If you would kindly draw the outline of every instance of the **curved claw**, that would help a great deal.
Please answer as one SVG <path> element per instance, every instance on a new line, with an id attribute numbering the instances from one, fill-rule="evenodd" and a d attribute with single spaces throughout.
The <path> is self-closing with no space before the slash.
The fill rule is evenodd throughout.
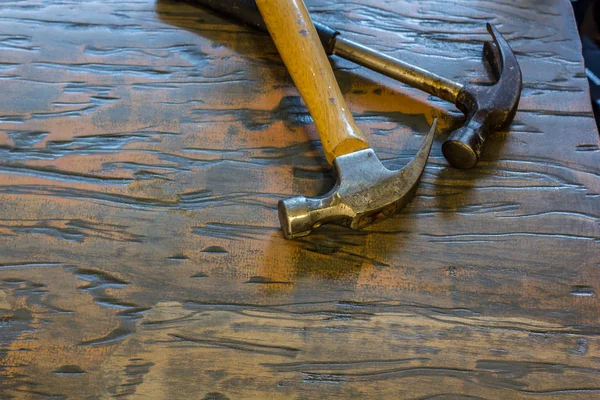
<path id="1" fill-rule="evenodd" d="M 405 176 L 405 185 L 416 190 L 417 185 L 423 173 L 432 147 L 438 120 L 435 119 L 420 148 L 416 155 L 410 163 L 400 170 Z M 414 192 L 411 196 L 411 199 L 414 195 Z"/>
<path id="2" fill-rule="evenodd" d="M 493 72 L 498 83 L 506 79 L 513 79 L 518 78 L 519 82 L 521 79 L 521 74 L 517 59 L 503 35 L 491 24 L 487 23 L 486 27 L 493 39 L 495 43 L 487 42 L 484 43 L 484 54 Z"/>

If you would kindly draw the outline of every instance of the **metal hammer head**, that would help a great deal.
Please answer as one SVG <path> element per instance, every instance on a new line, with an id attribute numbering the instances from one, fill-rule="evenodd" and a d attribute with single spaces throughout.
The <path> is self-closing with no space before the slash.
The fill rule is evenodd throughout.
<path id="1" fill-rule="evenodd" d="M 494 39 L 494 43 L 490 42 L 484 42 L 484 54 L 490 65 L 497 81 L 495 85 L 489 86 L 474 85 L 470 84 L 463 87 L 457 98 L 456 105 L 466 116 L 467 120 L 464 126 L 451 134 L 449 138 L 442 145 L 443 154 L 452 166 L 462 169 L 472 168 L 478 161 L 488 133 L 502 128 L 511 122 L 516 112 L 520 98 L 522 86 L 522 74 L 516 58 L 512 50 L 502 35 L 491 25 L 487 23 L 487 29 Z"/>
<path id="2" fill-rule="evenodd" d="M 404 207 L 413 197 L 427 161 L 432 145 L 437 121 L 435 121 L 416 156 L 410 163 L 400 170 L 392 171 L 384 167 L 372 149 L 363 150 L 337 157 L 333 162 L 338 176 L 337 182 L 333 189 L 324 196 L 313 198 L 299 196 L 280 201 L 278 205 L 279 217 L 285 237 L 291 239 L 307 235 L 314 229 L 324 224 L 335 224 L 357 229 L 386 218 Z"/>

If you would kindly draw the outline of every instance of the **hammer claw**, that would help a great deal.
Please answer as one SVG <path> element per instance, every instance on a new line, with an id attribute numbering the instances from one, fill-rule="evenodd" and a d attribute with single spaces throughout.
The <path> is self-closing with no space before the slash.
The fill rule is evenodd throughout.
<path id="1" fill-rule="evenodd" d="M 502 71 L 502 56 L 496 44 L 490 41 L 484 42 L 483 56 L 487 61 L 494 75 L 495 80 L 498 81 L 500 78 Z"/>
<path id="2" fill-rule="evenodd" d="M 432 146 L 437 124 L 435 120 L 414 159 L 402 169 L 393 171 L 385 168 L 372 149 L 363 150 L 335 158 L 334 165 L 339 178 L 336 186 L 326 195 L 315 198 L 300 196 L 280 201 L 278 206 L 281 225 L 286 238 L 291 239 L 307 235 L 314 229 L 324 224 L 336 224 L 355 229 L 360 229 L 372 223 L 385 219 L 403 208 L 413 198 L 427 162 Z"/>
<path id="3" fill-rule="evenodd" d="M 403 169 L 406 174 L 411 173 L 418 173 L 418 177 L 413 180 L 412 186 L 416 186 L 421 175 L 424 170 L 427 160 L 429 156 L 435 135 L 438 120 L 435 119 L 429 131 L 425 137 L 424 141 L 416 155 L 414 159 Z"/>

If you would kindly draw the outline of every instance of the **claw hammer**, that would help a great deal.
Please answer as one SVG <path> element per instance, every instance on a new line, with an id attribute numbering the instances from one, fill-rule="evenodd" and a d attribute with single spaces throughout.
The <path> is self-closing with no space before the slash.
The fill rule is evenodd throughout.
<path id="1" fill-rule="evenodd" d="M 355 122 L 345 102 L 315 28 L 302 0 L 255 0 L 268 30 L 295 84 L 303 98 L 312 116 L 319 134 L 327 160 L 337 170 L 338 180 L 331 192 L 317 198 L 295 197 L 280 201 L 278 205 L 279 217 L 285 237 L 291 239 L 309 234 L 311 230 L 323 224 L 333 223 L 357 229 L 387 217 L 406 205 L 414 195 L 431 149 L 435 130 L 435 121 L 415 158 L 401 170 L 392 171 L 384 167 L 368 144 L 366 139 Z"/>

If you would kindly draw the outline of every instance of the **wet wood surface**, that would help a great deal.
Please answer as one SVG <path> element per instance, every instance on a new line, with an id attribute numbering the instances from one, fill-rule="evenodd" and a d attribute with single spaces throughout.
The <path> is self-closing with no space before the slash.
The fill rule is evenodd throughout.
<path id="1" fill-rule="evenodd" d="M 268 37 L 193 6 L 165 1 L 25 1 L 0 3 L 0 398 L 14 399 L 265 399 L 396 398 L 409 399 L 600 399 L 600 151 L 574 19 L 568 1 L 307 1 L 315 19 L 330 24 L 356 40 L 459 81 L 490 82 L 491 75 L 480 59 L 487 21 L 495 23 L 515 50 L 523 71 L 524 88 L 519 110 L 510 130 L 493 136 L 480 165 L 469 171 L 452 170 L 441 155 L 441 142 L 463 116 L 451 105 L 339 59 L 332 60 L 342 91 L 372 146 L 390 166 L 404 165 L 415 153 L 435 116 L 441 118 L 438 136 L 416 197 L 400 215 L 360 232 L 328 227 L 298 241 L 283 240 L 277 219 L 276 201 L 293 194 L 317 195 L 327 191 L 334 181 L 309 115 Z"/>

